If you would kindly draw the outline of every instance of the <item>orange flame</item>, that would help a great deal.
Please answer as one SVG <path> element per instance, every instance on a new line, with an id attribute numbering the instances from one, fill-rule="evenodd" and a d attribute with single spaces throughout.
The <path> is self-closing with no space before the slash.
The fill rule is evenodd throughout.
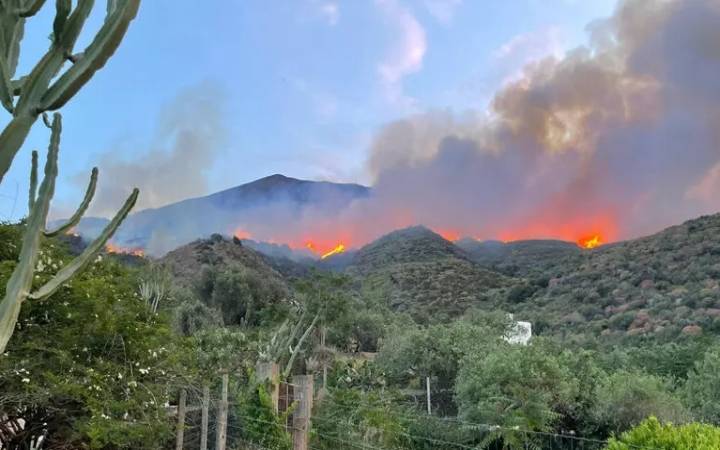
<path id="1" fill-rule="evenodd" d="M 592 249 L 598 247 L 604 243 L 602 237 L 596 234 L 594 235 L 585 237 L 578 240 L 577 243 L 580 247 L 587 249 Z"/>
<path id="2" fill-rule="evenodd" d="M 126 248 L 117 246 L 111 243 L 107 243 L 105 248 L 108 253 L 117 254 L 124 254 L 142 257 L 144 256 L 144 250 L 140 248 Z"/>
<path id="3" fill-rule="evenodd" d="M 251 239 L 252 237 L 251 233 L 241 228 L 237 228 L 233 233 L 233 236 L 238 239 L 243 240 Z"/>
<path id="4" fill-rule="evenodd" d="M 321 259 L 325 259 L 330 256 L 337 254 L 344 253 L 345 251 L 345 245 L 341 243 L 335 247 L 335 248 L 330 251 L 325 253 L 320 256 Z"/>

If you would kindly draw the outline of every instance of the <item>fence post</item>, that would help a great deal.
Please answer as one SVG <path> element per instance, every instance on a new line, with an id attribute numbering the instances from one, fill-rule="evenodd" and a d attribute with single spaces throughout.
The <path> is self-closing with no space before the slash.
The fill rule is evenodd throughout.
<path id="1" fill-rule="evenodd" d="M 209 413 L 209 409 L 210 395 L 209 386 L 205 385 L 203 388 L 202 411 L 201 426 L 201 437 L 200 450 L 207 450 L 208 435 Z"/>
<path id="2" fill-rule="evenodd" d="M 313 375 L 295 375 L 292 380 L 294 387 L 294 398 L 297 402 L 293 417 L 293 450 L 308 450 L 308 436 L 314 391 Z"/>
<path id="3" fill-rule="evenodd" d="M 186 411 L 186 398 L 187 394 L 185 388 L 180 393 L 180 397 L 178 407 L 177 421 L 176 428 L 176 450 L 183 450 L 184 436 L 185 421 Z"/>
<path id="4" fill-rule="evenodd" d="M 216 437 L 216 450 L 225 450 L 226 446 L 227 432 L 228 397 L 228 392 L 229 376 L 227 372 L 222 374 L 222 396 L 218 408 L 217 430 Z"/>
<path id="5" fill-rule="evenodd" d="M 427 415 L 431 415 L 432 408 L 431 407 L 431 397 L 430 380 L 430 376 L 426 377 L 426 390 L 427 410 Z"/>
<path id="6" fill-rule="evenodd" d="M 279 394 L 279 365 L 274 362 L 259 362 L 256 367 L 256 372 L 258 380 L 263 382 L 270 379 L 271 385 L 271 398 L 274 412 L 278 414 Z"/>

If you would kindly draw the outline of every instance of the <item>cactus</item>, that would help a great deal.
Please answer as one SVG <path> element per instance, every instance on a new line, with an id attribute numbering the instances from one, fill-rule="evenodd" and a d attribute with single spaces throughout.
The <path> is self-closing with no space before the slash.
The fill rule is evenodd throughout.
<path id="1" fill-rule="evenodd" d="M 84 252 L 64 267 L 48 282 L 32 292 L 33 277 L 43 239 L 66 232 L 79 222 L 94 196 L 98 174 L 97 168 L 93 169 L 85 196 L 77 210 L 66 223 L 54 230 L 45 229 L 58 171 L 57 165 L 62 124 L 60 114 L 55 112 L 51 124 L 45 112 L 57 110 L 67 103 L 96 72 L 101 69 L 117 48 L 138 11 L 140 0 L 107 0 L 106 20 L 83 53 L 73 54 L 75 43 L 94 5 L 94 0 L 77 0 L 73 8 L 73 0 L 56 0 L 51 43 L 47 51 L 27 75 L 15 77 L 26 19 L 35 15 L 47 0 L 0 0 L 0 105 L 11 114 L 11 118 L 0 134 L 0 184 L 33 125 L 42 114 L 44 123 L 51 129 L 51 138 L 42 181 L 38 189 L 38 164 L 37 151 L 32 154 L 28 207 L 29 211 L 18 263 L 7 284 L 4 297 L 0 303 L 0 353 L 4 352 L 18 319 L 22 303 L 27 299 L 40 299 L 49 296 L 91 262 L 94 256 L 110 239 L 136 202 L 139 191 L 135 188 L 123 206 L 97 239 L 88 246 Z M 71 65 L 64 73 L 60 72 L 68 61 Z"/>
<path id="2" fill-rule="evenodd" d="M 59 109 L 107 62 L 121 42 L 130 23 L 138 12 L 140 0 L 108 0 L 105 20 L 95 37 L 82 53 L 73 54 L 75 43 L 94 5 L 94 0 L 79 0 L 73 9 L 71 0 L 56 0 L 56 11 L 50 47 L 28 75 L 14 79 L 19 55 L 19 45 L 24 33 L 25 20 L 38 12 L 46 0 L 0 0 L 0 104 L 13 116 L 0 135 L 0 183 L 9 169 L 15 156 L 40 114 Z M 64 73 L 60 73 L 66 61 L 72 64 Z"/>
<path id="3" fill-rule="evenodd" d="M 43 179 L 36 198 L 30 200 L 32 206 L 27 222 L 18 263 L 7 284 L 5 296 L 0 304 L 0 354 L 4 350 L 16 324 L 22 302 L 27 299 L 41 299 L 49 296 L 92 261 L 93 256 L 107 243 L 134 205 L 139 192 L 135 188 L 124 205 L 96 239 L 77 257 L 64 267 L 51 279 L 35 291 L 31 292 L 34 271 L 43 237 L 57 233 L 47 232 L 45 226 L 58 172 L 57 164 L 62 123 L 60 114 L 55 112 L 51 127 L 51 137 Z M 95 188 L 98 170 L 94 168 L 90 184 L 84 200 L 73 217 L 58 229 L 67 229 L 79 220 L 90 201 Z M 37 178 L 37 153 L 33 151 L 33 163 L 31 169 L 31 178 Z"/>

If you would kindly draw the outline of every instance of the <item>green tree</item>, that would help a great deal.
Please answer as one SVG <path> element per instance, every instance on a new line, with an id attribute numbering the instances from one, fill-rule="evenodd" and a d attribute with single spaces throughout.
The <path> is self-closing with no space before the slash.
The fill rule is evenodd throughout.
<path id="1" fill-rule="evenodd" d="M 596 411 L 596 420 L 599 425 L 614 433 L 619 433 L 639 424 L 643 420 L 650 416 L 654 416 L 665 422 L 686 422 L 689 418 L 689 414 L 678 396 L 673 393 L 669 382 L 657 376 L 647 374 L 637 371 L 626 371 L 622 370 L 611 374 L 601 382 L 598 388 Z"/>
<path id="2" fill-rule="evenodd" d="M 683 397 L 687 406 L 691 409 L 698 419 L 709 422 L 716 423 L 720 422 L 720 349 L 714 348 L 707 352 L 703 360 L 696 362 L 695 366 L 690 372 L 687 380 L 682 390 Z"/>
<path id="3" fill-rule="evenodd" d="M 502 442 L 506 448 L 522 448 L 527 437 L 513 430 L 529 430 L 550 431 L 558 420 L 563 409 L 576 395 L 577 385 L 569 369 L 557 355 L 556 349 L 548 349 L 545 343 L 536 340 L 525 346 L 504 343 L 482 352 L 473 352 L 464 358 L 458 373 L 455 391 L 459 409 L 459 416 L 467 421 L 500 427 L 486 439 L 484 443 Z"/>

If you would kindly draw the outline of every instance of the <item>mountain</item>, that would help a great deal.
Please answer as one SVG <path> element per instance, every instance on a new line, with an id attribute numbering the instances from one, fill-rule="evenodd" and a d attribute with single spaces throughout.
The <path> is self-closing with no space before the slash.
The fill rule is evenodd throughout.
<path id="1" fill-rule="evenodd" d="M 120 247 L 143 248 L 151 255 L 159 255 L 199 238 L 209 236 L 214 233 L 230 235 L 243 223 L 268 224 L 272 221 L 288 222 L 300 218 L 308 207 L 319 213 L 332 214 L 349 205 L 353 200 L 366 197 L 370 194 L 370 189 L 362 185 L 302 180 L 275 174 L 252 182 L 206 196 L 185 200 L 158 208 L 139 211 L 129 216 L 118 231 L 113 241 Z M 75 231 L 87 239 L 96 236 L 108 220 L 93 218 L 83 219 Z"/>
<path id="2" fill-rule="evenodd" d="M 346 272 L 360 281 L 360 288 L 371 301 L 386 302 L 395 310 L 408 313 L 420 322 L 441 321 L 457 316 L 470 307 L 487 305 L 495 290 L 511 284 L 511 279 L 499 273 L 480 267 L 461 249 L 425 227 L 417 226 L 392 232 L 358 250 Z"/>

